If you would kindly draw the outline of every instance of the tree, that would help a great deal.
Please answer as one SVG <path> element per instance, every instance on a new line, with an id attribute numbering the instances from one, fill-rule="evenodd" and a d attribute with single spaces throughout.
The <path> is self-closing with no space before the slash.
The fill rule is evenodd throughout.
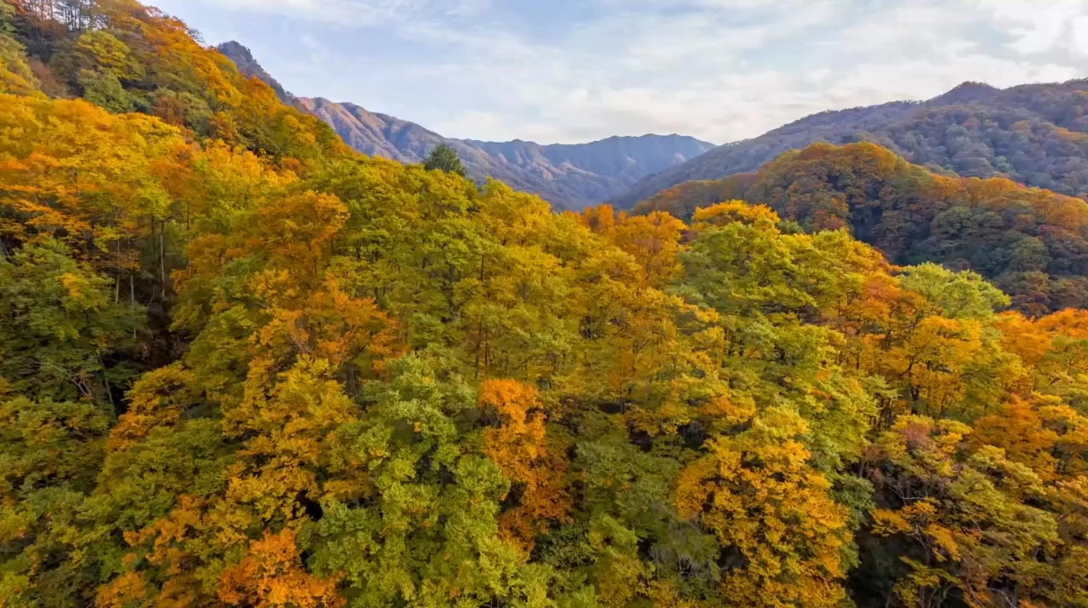
<path id="1" fill-rule="evenodd" d="M 750 427 L 739 435 L 715 437 L 709 444 L 709 454 L 685 467 L 678 482 L 675 499 L 682 514 L 716 533 L 723 550 L 722 593 L 729 604 L 767 607 L 788 605 L 833 607 L 841 605 L 846 595 L 840 581 L 846 574 L 844 559 L 849 542 L 848 511 L 831 497 L 831 482 L 808 465 L 810 455 L 799 439 L 810 431 L 807 424 L 794 412 L 771 409 L 758 417 L 752 409 L 726 402 L 719 407 L 723 423 Z"/>
<path id="2" fill-rule="evenodd" d="M 143 310 L 114 302 L 113 280 L 97 274 L 69 257 L 67 249 L 56 241 L 46 240 L 20 249 L 9 260 L 0 258 L 0 378 L 22 394 L 35 398 L 82 399 L 96 402 L 108 412 L 113 402 L 113 393 L 122 391 L 138 370 L 133 367 L 107 364 L 115 353 L 136 354 L 132 338 L 142 325 Z"/>
<path id="3" fill-rule="evenodd" d="M 463 177 L 468 174 L 455 150 L 447 144 L 441 143 L 431 151 L 424 163 L 425 168 L 429 171 L 438 170 L 459 175 Z"/>
<path id="4" fill-rule="evenodd" d="M 1045 504 L 1046 491 L 1038 475 L 1031 468 L 1007 459 L 1004 450 L 984 445 L 975 450 L 965 449 L 965 439 L 972 431 L 965 424 L 906 415 L 874 445 L 871 463 L 880 503 L 890 506 L 873 512 L 873 532 L 882 537 L 898 537 L 904 544 L 889 544 L 900 560 L 895 573 L 881 572 L 881 578 L 894 578 L 893 592 L 906 605 L 937 608 L 955 597 L 969 606 L 1051 605 L 1038 596 L 1059 576 L 1053 564 L 1060 537 L 1056 517 L 1039 506 Z"/>

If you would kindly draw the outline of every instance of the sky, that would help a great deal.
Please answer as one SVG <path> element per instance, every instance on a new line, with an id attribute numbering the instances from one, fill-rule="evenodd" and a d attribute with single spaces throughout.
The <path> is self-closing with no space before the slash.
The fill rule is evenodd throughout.
<path id="1" fill-rule="evenodd" d="M 448 137 L 501 141 L 519 139 L 548 143 L 580 143 L 610 136 L 681 133 L 719 144 L 749 138 L 816 112 L 876 104 L 895 100 L 932 98 L 968 80 L 1004 87 L 1033 82 L 1057 82 L 1088 76 L 1088 0 L 148 0 L 198 31 L 207 45 L 235 39 L 252 50 L 257 60 L 293 94 L 348 102 L 417 123 Z"/>

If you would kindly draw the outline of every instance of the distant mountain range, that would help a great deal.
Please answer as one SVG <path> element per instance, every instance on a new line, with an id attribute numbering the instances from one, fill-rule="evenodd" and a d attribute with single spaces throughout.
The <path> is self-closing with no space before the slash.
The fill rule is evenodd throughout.
<path id="1" fill-rule="evenodd" d="M 984 84 L 968 82 L 943 95 L 924 102 L 894 102 L 876 106 L 819 113 L 787 125 L 756 138 L 726 145 L 641 180 L 625 193 L 611 200 L 617 207 L 629 208 L 679 184 L 696 180 L 718 180 L 732 175 L 754 172 L 783 153 L 819 142 L 838 144 L 867 141 L 879 144 L 932 171 L 953 171 L 964 177 L 1005 177 L 1024 184 L 1082 197 L 1088 192 L 1088 79 L 1058 84 L 1032 84 L 1001 90 Z"/>
<path id="2" fill-rule="evenodd" d="M 605 201 L 627 210 L 646 200 L 651 208 L 672 205 L 671 200 L 682 199 L 687 212 L 707 199 L 735 189 L 735 183 L 719 181 L 730 176 L 753 173 L 782 154 L 822 142 L 839 145 L 868 140 L 934 172 L 955 173 L 964 177 L 1003 177 L 1030 186 L 1081 197 L 1088 195 L 1088 80 L 1016 86 L 1005 90 L 970 81 L 928 101 L 906 101 L 814 114 L 754 138 L 718 147 L 686 136 L 615 137 L 589 144 L 544 146 L 522 141 L 499 143 L 449 139 L 413 123 L 369 111 L 353 104 L 290 97 L 239 43 L 229 43 L 219 48 L 245 73 L 265 80 L 291 103 L 333 125 L 348 144 L 365 153 L 411 163 L 421 161 L 438 142 L 450 143 L 458 152 L 472 176 L 481 180 L 491 175 L 521 190 L 537 193 L 560 208 L 578 209 Z"/>
<path id="3" fill-rule="evenodd" d="M 456 149 L 471 177 L 481 181 L 491 176 L 517 189 L 538 194 L 558 208 L 578 210 L 621 195 L 642 178 L 684 163 L 716 147 L 712 144 L 689 137 L 677 135 L 646 135 L 639 137 L 613 137 L 592 143 L 543 145 L 527 141 L 489 142 L 446 138 L 417 124 L 368 110 L 352 103 L 340 103 L 321 98 L 296 97 L 287 92 L 255 59 L 245 46 L 232 41 L 218 47 L 244 74 L 264 80 L 287 102 L 330 123 L 349 146 L 363 153 L 408 163 L 420 163 L 438 143 L 447 143 Z"/>

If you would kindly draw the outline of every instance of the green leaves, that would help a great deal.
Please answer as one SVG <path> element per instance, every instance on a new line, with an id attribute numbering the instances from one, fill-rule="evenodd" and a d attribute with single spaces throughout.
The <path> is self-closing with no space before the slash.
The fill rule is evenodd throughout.
<path id="1" fill-rule="evenodd" d="M 1011 299 L 976 273 L 968 271 L 956 273 L 931 262 L 903 270 L 902 287 L 921 294 L 933 307 L 936 314 L 952 319 L 980 319 L 991 318 L 995 311 L 1006 307 L 1011 303 Z"/>
<path id="2" fill-rule="evenodd" d="M 62 399 L 86 399 L 97 403 L 109 411 L 113 401 L 113 392 L 124 389 L 132 379 L 123 366 L 107 366 L 105 360 L 115 353 L 134 354 L 134 337 L 143 324 L 142 308 L 114 303 L 114 281 L 97 274 L 70 258 L 65 247 L 53 240 L 19 249 L 10 259 L 0 259 L 0 377 L 10 384 L 10 389 L 26 395 Z"/>
<path id="3" fill-rule="evenodd" d="M 431 371 L 419 361 L 410 358 L 394 365 L 392 383 L 375 386 L 367 407 L 367 422 L 345 426 L 338 431 L 348 459 L 355 461 L 373 485 L 352 506 L 336 500 L 325 501 L 321 520 L 310 525 L 304 537 L 313 554 L 312 563 L 318 573 L 344 573 L 348 584 L 345 594 L 357 606 L 384 606 L 402 604 L 433 606 L 467 606 L 512 597 L 518 585 L 519 551 L 499 538 L 498 520 L 500 502 L 510 486 L 495 463 L 479 453 L 481 437 L 467 426 L 465 417 L 475 406 L 472 392 L 458 388 L 458 382 L 436 383 Z"/>
<path id="4" fill-rule="evenodd" d="M 458 175 L 464 177 L 467 173 L 455 150 L 447 144 L 443 143 L 435 147 L 429 154 L 424 163 L 424 167 L 429 171 L 437 170 Z"/>

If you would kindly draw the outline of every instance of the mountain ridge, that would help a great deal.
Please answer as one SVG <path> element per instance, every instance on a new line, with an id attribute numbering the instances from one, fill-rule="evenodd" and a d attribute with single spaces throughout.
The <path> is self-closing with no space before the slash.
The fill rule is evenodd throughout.
<path id="1" fill-rule="evenodd" d="M 667 135 L 616 136 L 581 144 L 543 144 L 519 139 L 503 142 L 449 138 L 416 123 L 373 111 L 351 102 L 337 102 L 321 97 L 297 97 L 285 92 L 282 86 L 263 69 L 245 46 L 232 41 L 217 46 L 218 50 L 234 62 L 243 74 L 265 81 L 288 103 L 329 123 L 349 146 L 370 156 L 379 156 L 405 163 L 421 163 L 433 148 L 442 143 L 450 145 L 457 151 L 470 177 L 479 182 L 493 177 L 517 189 L 537 194 L 557 208 L 577 210 L 603 202 L 621 193 L 642 178 L 687 161 L 715 148 L 714 144 L 674 133 Z"/>
<path id="2" fill-rule="evenodd" d="M 609 201 L 619 208 L 629 208 L 663 191 L 691 180 L 718 180 L 734 174 L 754 172 L 783 153 L 821 142 L 836 144 L 872 141 L 932 170 L 950 170 L 967 177 L 1006 177 L 1025 184 L 1072 195 L 1088 194 L 1088 80 L 1073 80 L 1062 83 L 1031 84 L 1002 89 L 980 82 L 964 82 L 946 93 L 925 101 L 894 101 L 879 105 L 820 112 L 792 122 L 754 138 L 726 144 L 703 155 L 639 180 L 625 193 Z"/>
<path id="3" fill-rule="evenodd" d="M 232 60 L 242 74 L 251 77 L 255 77 L 269 85 L 276 93 L 279 98 L 286 103 L 290 104 L 294 96 L 287 92 L 283 86 L 257 62 L 249 48 L 235 41 L 229 41 L 216 46 L 217 50 Z"/>

